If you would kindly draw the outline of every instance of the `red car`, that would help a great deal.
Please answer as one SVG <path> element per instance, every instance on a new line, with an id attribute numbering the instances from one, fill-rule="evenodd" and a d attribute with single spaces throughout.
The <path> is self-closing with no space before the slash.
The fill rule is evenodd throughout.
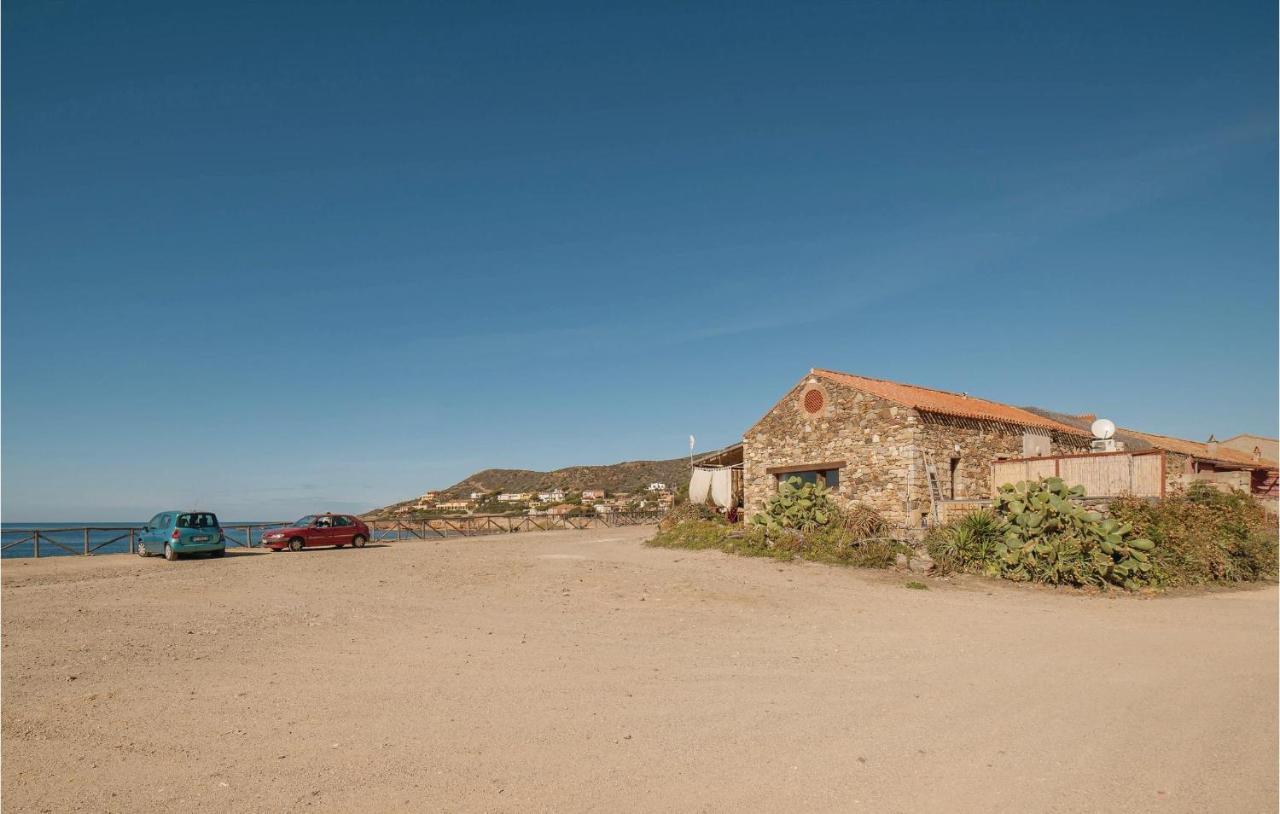
<path id="1" fill-rule="evenodd" d="M 326 513 L 305 516 L 286 528 L 268 530 L 262 536 L 263 545 L 275 551 L 285 550 L 298 551 L 306 547 L 331 546 L 341 548 L 349 544 L 358 548 L 364 546 L 370 538 L 370 529 L 360 518 L 348 515 Z"/>

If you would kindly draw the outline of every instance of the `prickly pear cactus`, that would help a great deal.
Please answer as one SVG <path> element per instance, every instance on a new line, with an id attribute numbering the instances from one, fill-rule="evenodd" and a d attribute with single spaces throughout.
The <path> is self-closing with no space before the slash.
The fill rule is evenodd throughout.
<path id="1" fill-rule="evenodd" d="M 767 504 L 763 513 L 755 515 L 751 520 L 752 524 L 763 527 L 769 535 L 778 535 L 785 531 L 809 531 L 826 525 L 835 517 L 835 510 L 829 496 L 829 491 L 820 484 L 803 482 L 798 477 L 792 477 L 779 484 L 779 491 Z"/>
<path id="2" fill-rule="evenodd" d="M 1076 585 L 1120 585 L 1132 589 L 1154 582 L 1157 577 L 1149 556 L 1155 545 L 1151 540 L 1131 537 L 1132 527 L 1086 509 L 1077 502 L 1085 494 L 1082 486 L 1069 487 L 1058 477 L 1002 485 L 994 503 L 995 510 L 1005 523 L 1003 537 L 994 548 L 1002 575 L 1012 579 Z"/>

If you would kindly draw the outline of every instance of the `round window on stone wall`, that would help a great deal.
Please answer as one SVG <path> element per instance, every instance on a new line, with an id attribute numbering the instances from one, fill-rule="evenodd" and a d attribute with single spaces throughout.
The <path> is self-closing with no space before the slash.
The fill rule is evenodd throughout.
<path id="1" fill-rule="evenodd" d="M 825 397 L 821 390 L 817 389 L 810 389 L 803 395 L 803 406 L 805 411 L 811 415 L 815 415 L 821 412 L 825 405 Z"/>

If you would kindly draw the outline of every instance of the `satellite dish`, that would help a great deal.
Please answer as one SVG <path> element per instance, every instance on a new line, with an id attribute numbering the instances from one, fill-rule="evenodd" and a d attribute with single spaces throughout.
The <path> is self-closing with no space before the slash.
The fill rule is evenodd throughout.
<path id="1" fill-rule="evenodd" d="M 1091 431 L 1096 439 L 1105 440 L 1110 439 L 1114 436 L 1116 429 L 1115 423 L 1107 419 L 1098 419 L 1091 424 Z"/>

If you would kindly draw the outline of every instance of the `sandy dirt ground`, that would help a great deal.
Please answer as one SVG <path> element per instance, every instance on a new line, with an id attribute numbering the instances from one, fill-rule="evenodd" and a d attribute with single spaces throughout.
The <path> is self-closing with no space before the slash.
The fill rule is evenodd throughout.
<path id="1" fill-rule="evenodd" d="M 904 575 L 642 547 L 647 528 L 534 534 L 295 553 L 250 553 L 173 563 L 124 555 L 3 562 L 3 811 L 13 811 L 942 811 L 1034 811 L 1275 812 L 1277 808 L 1277 588 L 1156 598 L 1093 597 L 966 578 L 908 590 Z"/>

